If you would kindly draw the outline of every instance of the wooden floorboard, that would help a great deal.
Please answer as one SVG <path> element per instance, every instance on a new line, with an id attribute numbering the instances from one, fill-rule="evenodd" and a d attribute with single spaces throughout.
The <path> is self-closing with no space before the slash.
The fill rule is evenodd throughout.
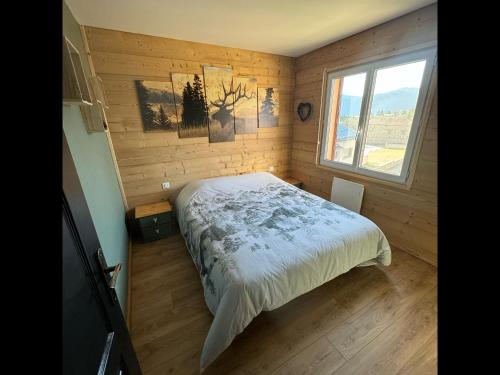
<path id="1" fill-rule="evenodd" d="M 388 267 L 376 266 L 356 268 L 270 312 L 263 312 L 242 332 L 216 361 L 203 374 L 392 374 L 436 374 L 436 303 L 436 268 L 400 250 L 393 249 L 392 265 Z M 169 374 L 199 374 L 200 353 L 213 318 L 205 304 L 200 278 L 179 234 L 169 238 L 146 244 L 134 243 L 132 248 L 133 268 L 131 274 L 131 335 L 144 375 Z"/>

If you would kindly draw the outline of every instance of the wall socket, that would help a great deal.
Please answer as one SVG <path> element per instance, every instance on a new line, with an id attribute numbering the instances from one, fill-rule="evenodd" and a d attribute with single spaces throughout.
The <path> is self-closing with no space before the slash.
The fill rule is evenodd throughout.
<path id="1" fill-rule="evenodd" d="M 162 185 L 162 189 L 165 190 L 169 189 L 170 187 L 170 182 L 163 182 Z"/>

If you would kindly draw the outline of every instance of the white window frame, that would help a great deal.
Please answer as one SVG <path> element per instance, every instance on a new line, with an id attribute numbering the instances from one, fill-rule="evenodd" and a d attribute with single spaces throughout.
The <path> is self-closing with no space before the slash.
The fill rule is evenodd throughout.
<path id="1" fill-rule="evenodd" d="M 411 172 L 414 167 L 417 141 L 424 125 L 424 115 L 430 104 L 428 99 L 431 82 L 431 78 L 436 60 L 436 46 L 417 51 L 391 56 L 355 66 L 339 70 L 325 71 L 326 86 L 325 99 L 323 103 L 322 123 L 320 126 L 319 157 L 317 161 L 321 166 L 359 175 L 365 176 L 386 182 L 409 186 Z M 361 155 L 363 155 L 368 125 L 368 117 L 370 113 L 369 103 L 373 96 L 375 81 L 375 70 L 383 68 L 387 68 L 426 59 L 426 63 L 416 104 L 415 111 L 401 171 L 401 175 L 397 176 L 364 168 L 360 165 Z M 332 82 L 337 78 L 359 73 L 366 73 L 365 86 L 361 106 L 358 130 L 356 134 L 354 156 L 352 164 L 345 163 L 326 159 L 327 149 L 327 138 L 329 129 L 327 125 L 331 123 L 331 106 Z"/>

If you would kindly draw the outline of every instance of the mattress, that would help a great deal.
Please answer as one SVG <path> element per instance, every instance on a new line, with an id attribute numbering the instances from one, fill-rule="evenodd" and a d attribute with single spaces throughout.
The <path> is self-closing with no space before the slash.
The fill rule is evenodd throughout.
<path id="1" fill-rule="evenodd" d="M 199 273 L 203 287 L 205 301 L 214 318 L 203 347 L 200 360 L 201 372 L 214 361 L 261 311 L 270 311 L 348 271 L 354 267 L 376 264 L 389 265 L 391 261 L 391 250 L 385 235 L 372 221 L 360 215 L 289 184 L 269 173 L 264 172 L 194 181 L 185 186 L 175 201 L 175 207 L 181 233 L 185 240 L 188 251 Z"/>

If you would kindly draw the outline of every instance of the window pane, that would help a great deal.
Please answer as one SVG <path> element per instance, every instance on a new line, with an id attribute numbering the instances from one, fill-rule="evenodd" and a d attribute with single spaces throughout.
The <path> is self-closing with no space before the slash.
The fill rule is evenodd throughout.
<path id="1" fill-rule="evenodd" d="M 361 166 L 368 169 L 399 176 L 401 172 L 414 115 L 425 65 L 425 60 L 397 66 L 376 70 L 374 91 L 372 99 L 365 144 L 362 157 Z"/>
<path id="2" fill-rule="evenodd" d="M 333 79 L 331 87 L 330 118 L 330 122 L 327 134 L 327 142 L 325 159 L 350 164 L 353 162 L 357 130 L 358 130 L 362 99 L 366 77 L 366 73 L 357 74 Z"/>

